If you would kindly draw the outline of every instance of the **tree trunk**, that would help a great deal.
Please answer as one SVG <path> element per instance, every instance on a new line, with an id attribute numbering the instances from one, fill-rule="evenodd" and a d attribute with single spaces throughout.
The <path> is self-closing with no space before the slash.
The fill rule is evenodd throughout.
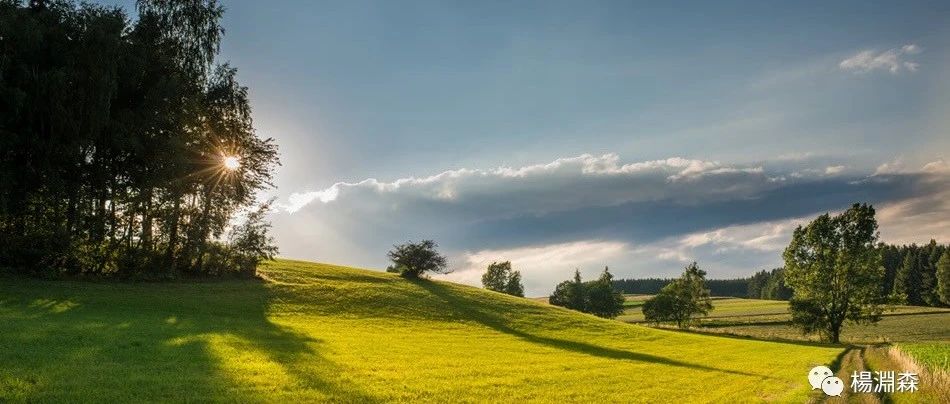
<path id="1" fill-rule="evenodd" d="M 166 251 L 166 265 L 168 265 L 168 272 L 169 276 L 174 276 L 177 271 L 177 258 L 175 251 L 178 241 L 180 214 L 181 197 L 176 196 L 169 231 L 169 239 Z"/>

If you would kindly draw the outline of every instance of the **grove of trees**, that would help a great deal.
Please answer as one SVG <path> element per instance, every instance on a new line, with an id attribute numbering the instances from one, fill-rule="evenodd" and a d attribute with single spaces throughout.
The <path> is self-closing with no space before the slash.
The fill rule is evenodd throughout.
<path id="1" fill-rule="evenodd" d="M 645 319 L 650 322 L 658 323 L 669 322 L 674 323 L 681 328 L 688 328 L 695 317 L 707 315 L 713 308 L 710 297 L 710 291 L 707 287 L 705 278 L 706 272 L 700 269 L 695 261 L 686 267 L 682 275 L 665 286 L 654 296 L 644 302 L 642 309 Z"/>
<path id="2" fill-rule="evenodd" d="M 882 255 L 882 265 L 884 269 L 884 277 L 880 279 L 879 292 L 882 298 L 887 298 L 896 303 L 924 306 L 941 306 L 950 305 L 950 300 L 947 296 L 950 286 L 946 286 L 943 293 L 940 288 L 942 278 L 944 285 L 950 285 L 950 269 L 941 275 L 939 262 L 950 250 L 950 246 L 938 244 L 934 239 L 927 244 L 921 245 L 897 245 L 878 243 L 876 247 Z M 785 268 L 776 268 L 771 270 L 760 270 L 749 278 L 729 279 L 712 279 L 706 281 L 712 295 L 775 300 L 790 300 L 792 291 L 785 282 Z M 614 281 L 615 288 L 629 294 L 656 294 L 674 279 L 654 278 L 620 279 Z"/>
<path id="3" fill-rule="evenodd" d="M 928 244 L 920 246 L 915 244 L 899 246 L 887 245 L 881 247 L 883 264 L 885 272 L 883 281 L 881 285 L 881 293 L 893 295 L 897 302 L 913 305 L 926 306 L 937 306 L 950 304 L 946 299 L 941 300 L 938 282 L 938 266 L 941 257 L 950 250 L 947 246 L 938 244 L 935 240 L 931 240 Z"/>
<path id="4" fill-rule="evenodd" d="M 606 266 L 599 278 L 593 281 L 583 282 L 579 270 L 575 270 L 574 278 L 558 284 L 549 299 L 550 304 L 607 318 L 615 318 L 624 312 L 624 298 L 621 292 L 613 288 L 613 277 Z"/>
<path id="5" fill-rule="evenodd" d="M 771 300 L 789 300 L 792 295 L 792 291 L 785 283 L 784 268 L 777 268 L 770 271 L 763 270 L 756 273 L 748 280 L 747 297 L 752 298 Z"/>
<path id="6" fill-rule="evenodd" d="M 524 287 L 521 281 L 521 275 L 519 271 L 513 271 L 509 260 L 504 262 L 494 262 L 488 266 L 486 272 L 482 277 L 482 284 L 486 289 L 519 297 L 524 297 Z"/>
<path id="7" fill-rule="evenodd" d="M 235 216 L 242 212 L 267 212 L 253 207 L 257 191 L 269 186 L 279 156 L 273 139 L 259 137 L 254 130 L 247 88 L 238 83 L 236 69 L 216 59 L 224 30 L 220 24 L 223 10 L 216 0 L 138 0 L 138 18 L 131 18 L 120 8 L 65 1 L 31 0 L 27 6 L 16 0 L 0 0 L 0 246 L 0 265 L 21 272 L 50 275 L 81 274 L 169 277 L 192 274 L 253 273 L 258 262 L 276 253 L 261 214 L 250 214 L 252 221 L 233 227 Z"/>

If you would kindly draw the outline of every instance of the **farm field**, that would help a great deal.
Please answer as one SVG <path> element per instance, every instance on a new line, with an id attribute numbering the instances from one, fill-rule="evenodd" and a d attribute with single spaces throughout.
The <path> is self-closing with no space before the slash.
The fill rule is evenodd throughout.
<path id="1" fill-rule="evenodd" d="M 885 397 L 871 394 L 854 394 L 847 388 L 841 401 L 867 403 L 885 402 L 906 403 L 922 403 L 945 402 L 950 395 L 950 374 L 947 367 L 950 354 L 950 309 L 912 306 L 897 306 L 885 314 L 884 318 L 876 325 L 846 325 L 842 335 L 843 342 L 850 345 L 839 360 L 836 376 L 849 382 L 853 371 L 904 370 L 916 372 L 920 377 L 921 389 L 916 392 L 893 392 Z M 722 334 L 762 340 L 797 341 L 818 341 L 818 336 L 805 336 L 789 324 L 788 302 L 783 301 L 714 297 L 713 302 L 715 307 L 708 317 L 703 318 L 689 332 L 706 335 Z M 620 318 L 623 322 L 644 323 L 641 306 L 650 295 L 627 296 L 626 311 Z"/>
<path id="2" fill-rule="evenodd" d="M 697 401 L 729 402 L 755 400 L 802 402 L 814 397 L 803 375 L 814 365 L 832 363 L 843 348 L 818 344 L 780 343 L 684 333 L 612 321 L 466 286 L 434 281 L 409 281 L 386 273 L 295 261 L 278 261 L 261 270 L 267 281 L 241 280 L 182 283 L 103 283 L 4 278 L 0 284 L 0 401 L 60 402 L 155 401 L 330 401 L 363 402 L 391 401 L 510 402 L 606 401 L 617 402 Z"/>
<path id="3" fill-rule="evenodd" d="M 817 340 L 818 336 L 804 336 L 788 323 L 790 319 L 787 302 L 781 301 L 734 298 L 713 298 L 714 309 L 708 317 L 700 319 L 697 329 L 701 331 L 721 333 L 767 339 L 802 340 Z M 842 336 L 842 342 L 860 344 L 890 342 L 926 341 L 935 341 L 946 343 L 950 340 L 950 309 L 944 308 L 909 306 L 898 306 L 887 312 L 879 323 L 870 325 L 845 325 Z M 644 319 L 640 307 L 647 297 L 637 296 L 629 299 L 633 302 L 619 319 L 626 322 L 643 323 Z"/>

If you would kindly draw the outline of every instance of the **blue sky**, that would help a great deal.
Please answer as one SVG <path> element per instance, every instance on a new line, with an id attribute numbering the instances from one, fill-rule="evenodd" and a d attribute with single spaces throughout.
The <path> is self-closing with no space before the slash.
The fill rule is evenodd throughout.
<path id="1" fill-rule="evenodd" d="M 249 87 L 259 134 L 278 139 L 283 161 L 273 192 L 283 209 L 274 215 L 275 231 L 283 256 L 381 268 L 390 244 L 430 237 L 440 242 L 457 272 L 449 278 L 474 284 L 489 261 L 511 259 L 523 272 L 529 294 L 544 294 L 578 267 L 591 276 L 607 264 L 619 276 L 671 276 L 694 258 L 715 277 L 739 276 L 781 264 L 781 251 L 793 226 L 819 213 L 844 209 L 852 202 L 872 202 L 878 207 L 883 238 L 896 242 L 950 241 L 947 172 L 950 144 L 950 2 L 666 2 L 662 4 L 584 1 L 500 2 L 224 1 L 226 34 L 221 57 L 239 69 L 239 79 Z"/>

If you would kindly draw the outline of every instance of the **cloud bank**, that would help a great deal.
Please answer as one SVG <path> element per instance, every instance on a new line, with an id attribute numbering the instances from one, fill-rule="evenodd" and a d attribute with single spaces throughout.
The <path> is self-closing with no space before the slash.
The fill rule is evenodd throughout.
<path id="1" fill-rule="evenodd" d="M 908 170 L 896 163 L 866 174 L 845 164 L 823 164 L 808 168 L 808 157 L 791 166 L 786 161 L 744 165 L 675 157 L 661 160 L 624 162 L 615 154 L 596 156 L 586 154 L 529 166 L 452 170 L 424 177 L 337 183 L 325 189 L 296 193 L 278 205 L 284 210 L 273 218 L 282 255 L 380 268 L 385 266 L 385 253 L 394 243 L 429 238 L 439 241 L 456 271 L 449 278 L 478 285 L 480 274 L 491 261 L 510 260 L 524 272 L 528 293 L 542 294 L 578 267 L 591 276 L 608 264 L 619 276 L 668 276 L 677 273 L 685 262 L 696 259 L 715 277 L 739 276 L 780 263 L 780 253 L 794 227 L 818 213 L 843 209 L 855 202 L 872 202 L 881 210 L 882 233 L 901 241 L 925 241 L 931 237 L 950 241 L 947 165 L 940 160 L 918 170 Z"/>

